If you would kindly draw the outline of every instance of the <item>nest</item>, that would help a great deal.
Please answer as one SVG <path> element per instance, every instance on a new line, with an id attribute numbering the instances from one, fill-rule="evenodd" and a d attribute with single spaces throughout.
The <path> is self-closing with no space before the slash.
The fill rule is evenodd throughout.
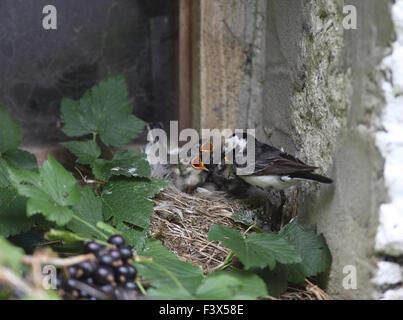
<path id="1" fill-rule="evenodd" d="M 246 209 L 245 205 L 241 202 L 233 199 L 229 199 L 225 197 L 225 193 L 217 191 L 212 192 L 199 187 L 193 195 L 187 194 L 180 191 L 174 187 L 169 187 L 162 192 L 153 200 L 155 204 L 155 214 L 151 216 L 151 228 L 153 236 L 163 241 L 165 247 L 174 253 L 182 260 L 202 267 L 204 273 L 209 273 L 220 267 L 223 263 L 230 250 L 218 243 L 207 241 L 207 235 L 212 225 L 219 224 L 242 230 L 242 226 L 235 224 L 231 217 L 234 212 Z"/>
<path id="2" fill-rule="evenodd" d="M 207 236 L 211 226 L 215 224 L 225 225 L 243 232 L 247 227 L 235 222 L 231 219 L 233 212 L 250 209 L 247 203 L 237 199 L 229 198 L 225 192 L 216 191 L 211 192 L 203 188 L 198 188 L 193 195 L 184 193 L 174 187 L 170 186 L 153 199 L 155 206 L 155 213 L 151 217 L 151 230 L 154 237 L 162 241 L 166 248 L 177 255 L 181 260 L 201 267 L 206 274 L 221 268 L 230 250 L 219 243 L 207 241 Z M 305 285 L 299 288 L 291 287 L 279 298 L 287 300 L 326 300 L 331 299 L 324 291 L 306 279 Z"/>

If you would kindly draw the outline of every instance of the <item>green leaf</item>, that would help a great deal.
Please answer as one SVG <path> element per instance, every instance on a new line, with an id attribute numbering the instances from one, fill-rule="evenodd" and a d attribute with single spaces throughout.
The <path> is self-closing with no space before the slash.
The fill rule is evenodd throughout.
<path id="1" fill-rule="evenodd" d="M 21 144 L 22 140 L 22 132 L 20 127 L 17 121 L 13 119 L 9 113 L 4 107 L 0 105 L 0 154 L 9 150 L 17 148 Z"/>
<path id="2" fill-rule="evenodd" d="M 26 151 L 19 149 L 11 149 L 13 150 L 9 150 L 3 154 L 2 153 L 2 158 L 6 161 L 9 166 L 22 170 L 24 170 L 37 171 L 38 169 L 37 158 L 32 154 Z"/>
<path id="3" fill-rule="evenodd" d="M 162 190 L 168 183 L 165 181 L 153 178 L 151 179 L 131 179 L 122 178 L 109 182 L 105 185 L 101 196 L 104 204 L 104 219 L 112 224 L 116 228 L 122 231 L 128 235 L 129 239 L 127 239 L 130 244 L 138 249 L 144 245 L 144 238 L 149 229 L 150 220 L 150 216 L 153 212 L 153 204 L 150 199 Z"/>
<path id="4" fill-rule="evenodd" d="M 312 231 L 306 231 L 302 226 L 298 225 L 296 221 L 293 221 L 287 225 L 280 231 L 280 235 L 292 244 L 300 253 L 302 260 L 299 264 L 287 265 L 284 266 L 287 277 L 290 282 L 297 283 L 302 282 L 305 278 L 316 275 L 329 269 L 331 265 L 331 254 L 323 235 L 316 235 L 316 233 Z"/>
<path id="5" fill-rule="evenodd" d="M 245 240 L 238 231 L 222 225 L 213 225 L 210 230 L 208 237 L 208 241 L 221 241 L 223 245 L 231 249 L 244 265 L 246 269 L 253 267 L 263 268 L 267 266 L 271 269 L 274 269 L 276 262 L 283 263 L 296 263 L 301 261 L 301 257 L 296 249 L 284 239 L 278 235 L 273 233 L 251 233 Z"/>
<path id="6" fill-rule="evenodd" d="M 168 300 L 191 300 L 195 299 L 193 295 L 188 291 L 184 288 L 170 287 L 163 287 L 157 289 L 151 288 L 148 290 L 147 295 L 148 296 L 155 299 Z"/>
<path id="7" fill-rule="evenodd" d="M 267 296 L 266 286 L 262 279 L 252 272 L 231 270 L 232 271 L 226 271 L 216 272 L 208 275 L 196 292 L 196 299 L 203 300 L 218 300 L 251 299 L 256 299 L 259 297 L 263 297 Z"/>
<path id="8" fill-rule="evenodd" d="M 45 234 L 45 238 L 49 241 L 53 241 L 62 240 L 66 243 L 70 243 L 81 242 L 89 241 L 92 239 L 67 231 L 63 230 L 51 229 Z"/>
<path id="9" fill-rule="evenodd" d="M 95 228 L 97 222 L 103 220 L 102 207 L 102 202 L 100 198 L 96 196 L 94 192 L 90 187 L 87 186 L 82 189 L 81 194 L 81 202 L 77 205 L 72 208 L 74 215 L 87 223 Z M 96 239 L 100 238 L 100 234 L 92 229 L 88 225 L 84 224 L 77 219 L 72 219 L 67 225 L 68 229 L 76 233 L 91 239 Z"/>
<path id="10" fill-rule="evenodd" d="M 5 237 L 0 236 L 0 265 L 2 265 L 10 268 L 17 273 L 20 273 L 20 269 L 24 252 L 22 249 L 14 246 L 4 238 Z"/>
<path id="11" fill-rule="evenodd" d="M 7 237 L 27 231 L 33 227 L 36 221 L 35 219 L 27 217 L 26 208 L 27 199 L 19 195 L 16 189 L 12 187 L 9 177 L 8 168 L 11 166 L 19 169 L 30 170 L 37 170 L 37 164 L 35 156 L 23 150 L 12 149 L 3 154 L 0 158 L 0 234 Z"/>
<path id="12" fill-rule="evenodd" d="M 11 184 L 11 180 L 10 182 L 8 171 L 8 167 L 9 167 L 5 160 L 0 157 L 0 188 L 2 188 L 9 187 Z"/>
<path id="13" fill-rule="evenodd" d="M 48 160 L 44 162 L 42 166 L 39 170 L 39 174 L 31 171 L 9 168 L 9 172 L 10 178 L 20 194 L 29 198 L 27 205 L 27 212 L 29 216 L 33 215 L 37 213 L 42 213 L 50 221 L 56 222 L 59 225 L 63 225 L 69 222 L 74 212 L 69 207 L 80 203 L 80 194 L 77 183 L 73 176 L 68 172 L 50 155 Z"/>
<path id="14" fill-rule="evenodd" d="M 128 89 L 127 85 L 123 76 L 117 76 L 103 81 L 86 92 L 82 98 L 78 101 L 74 101 L 66 98 L 62 100 L 61 113 L 62 111 L 62 119 L 64 123 L 63 132 L 72 137 L 77 137 L 93 133 L 99 134 L 100 139 L 107 145 L 120 146 L 139 136 L 144 129 L 145 123 L 141 120 L 132 115 L 132 105 L 129 98 Z"/>
<path id="15" fill-rule="evenodd" d="M 140 263 L 135 263 L 139 275 L 144 279 L 150 281 L 151 285 L 156 288 L 170 287 L 178 289 L 185 289 L 191 293 L 194 293 L 200 284 L 203 278 L 203 273 L 200 267 L 187 263 L 179 260 L 177 256 L 165 248 L 159 241 L 153 240 L 147 242 L 146 248 L 140 253 L 143 256 L 152 258 L 151 262 L 147 261 Z"/>
<path id="16" fill-rule="evenodd" d="M 108 224 L 101 221 L 99 221 L 96 223 L 97 229 L 98 227 L 101 231 L 102 230 L 110 235 L 113 235 L 118 234 L 122 235 L 125 239 L 129 237 L 123 232 L 122 231 L 115 228 Z"/>
<path id="17" fill-rule="evenodd" d="M 268 269 L 270 268 L 258 269 L 257 268 L 256 273 L 265 281 L 269 295 L 277 298 L 288 289 L 288 284 L 286 272 L 281 264 L 277 264 L 276 268 L 273 270 Z"/>
<path id="18" fill-rule="evenodd" d="M 10 187 L 6 188 L 0 188 L 0 234 L 6 237 L 12 236 L 29 230 L 35 225 L 35 219 L 27 217 L 26 210 L 26 205 L 27 201 L 25 197 L 20 196 L 14 188 Z"/>
<path id="19" fill-rule="evenodd" d="M 183 288 L 176 288 L 171 286 L 167 286 L 156 289 L 151 289 L 148 291 L 148 295 L 154 298 L 160 299 L 179 300 L 237 300 L 256 299 L 259 297 L 265 297 L 268 295 L 264 281 L 255 274 L 251 272 L 242 270 L 232 270 L 230 271 L 221 271 L 210 274 L 205 278 L 203 280 L 193 295 L 187 290 Z"/>
<path id="20" fill-rule="evenodd" d="M 149 164 L 146 158 L 146 154 L 139 151 L 132 149 L 134 150 L 122 150 L 117 152 L 114 157 L 112 161 L 108 161 L 103 159 L 97 159 L 93 165 L 93 171 L 96 179 L 104 181 L 108 181 L 112 175 L 119 176 L 134 177 L 149 178 L 151 174 L 151 169 Z"/>
<path id="21" fill-rule="evenodd" d="M 256 221 L 256 214 L 254 211 L 250 210 L 243 210 L 241 211 L 236 211 L 232 214 L 231 219 L 235 222 L 244 224 L 249 226 L 250 225 L 254 224 Z"/>
<path id="22" fill-rule="evenodd" d="M 11 167 L 23 170 L 37 171 L 38 167 L 37 165 L 37 161 L 36 157 L 32 154 L 26 151 L 18 149 L 12 149 L 2 154 L 0 158 L 0 187 L 7 187 L 11 185 L 11 181 L 10 181 L 8 172 L 8 168 Z"/>
<path id="23" fill-rule="evenodd" d="M 83 164 L 90 164 L 94 163 L 97 158 L 101 155 L 101 150 L 97 143 L 91 139 L 87 141 L 77 141 L 60 143 L 65 147 L 77 157 L 77 162 Z"/>

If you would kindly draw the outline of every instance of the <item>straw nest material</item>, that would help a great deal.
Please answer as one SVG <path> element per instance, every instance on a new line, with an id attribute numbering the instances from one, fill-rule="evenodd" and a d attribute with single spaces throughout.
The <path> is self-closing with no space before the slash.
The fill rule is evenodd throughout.
<path id="1" fill-rule="evenodd" d="M 208 242 L 207 235 L 211 226 L 215 224 L 225 225 L 237 229 L 242 232 L 246 227 L 233 221 L 231 217 L 234 212 L 249 209 L 247 204 L 238 199 L 230 198 L 223 192 L 217 191 L 211 192 L 203 188 L 199 188 L 191 195 L 180 191 L 171 185 L 153 199 L 155 206 L 155 213 L 151 217 L 151 230 L 154 237 L 162 241 L 166 248 L 177 255 L 181 260 L 201 267 L 205 273 L 209 273 L 222 267 L 229 250 L 217 242 Z M 305 286 L 298 288 L 290 288 L 279 298 L 290 300 L 327 300 L 331 298 L 321 289 L 306 279 Z"/>

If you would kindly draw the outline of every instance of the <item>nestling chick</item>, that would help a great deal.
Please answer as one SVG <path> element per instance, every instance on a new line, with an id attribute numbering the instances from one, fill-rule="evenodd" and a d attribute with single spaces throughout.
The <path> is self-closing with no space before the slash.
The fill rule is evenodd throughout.
<path id="1" fill-rule="evenodd" d="M 170 180 L 176 188 L 183 192 L 191 193 L 198 187 L 204 184 L 208 176 L 207 170 L 200 170 L 198 166 L 200 165 L 197 161 L 198 157 L 189 163 L 179 157 L 179 160 L 177 164 L 170 163 L 174 161 L 170 161 L 173 157 L 177 157 L 181 150 L 180 148 L 173 150 L 169 150 L 167 146 L 162 146 L 161 150 L 167 150 L 168 153 L 167 158 L 167 164 L 163 164 L 158 161 L 150 153 L 151 146 L 154 144 L 162 143 L 154 140 L 154 141 L 148 143 L 145 150 L 149 162 L 151 166 L 151 175 L 154 177 Z"/>

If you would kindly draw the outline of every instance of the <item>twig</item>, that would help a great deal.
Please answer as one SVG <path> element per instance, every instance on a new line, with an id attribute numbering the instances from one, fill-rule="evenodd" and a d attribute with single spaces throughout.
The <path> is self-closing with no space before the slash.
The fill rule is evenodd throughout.
<path id="1" fill-rule="evenodd" d="M 102 185 L 106 183 L 104 181 L 89 179 L 87 179 L 87 177 L 83 175 L 81 171 L 76 167 L 74 167 L 75 169 L 79 174 L 82 180 L 87 184 L 102 184 Z"/>
<path id="2" fill-rule="evenodd" d="M 68 258 L 57 258 L 42 254 L 40 255 L 28 256 L 24 256 L 22 260 L 24 264 L 32 265 L 32 266 L 37 263 L 40 265 L 48 264 L 60 267 L 73 265 L 78 264 L 84 261 L 91 260 L 95 260 L 95 256 L 91 253 L 87 254 L 86 254 Z"/>
<path id="3" fill-rule="evenodd" d="M 36 291 L 32 288 L 19 277 L 11 270 L 5 267 L 0 266 L 0 283 L 6 284 L 12 288 L 21 290 L 25 293 L 30 294 L 32 294 Z"/>

